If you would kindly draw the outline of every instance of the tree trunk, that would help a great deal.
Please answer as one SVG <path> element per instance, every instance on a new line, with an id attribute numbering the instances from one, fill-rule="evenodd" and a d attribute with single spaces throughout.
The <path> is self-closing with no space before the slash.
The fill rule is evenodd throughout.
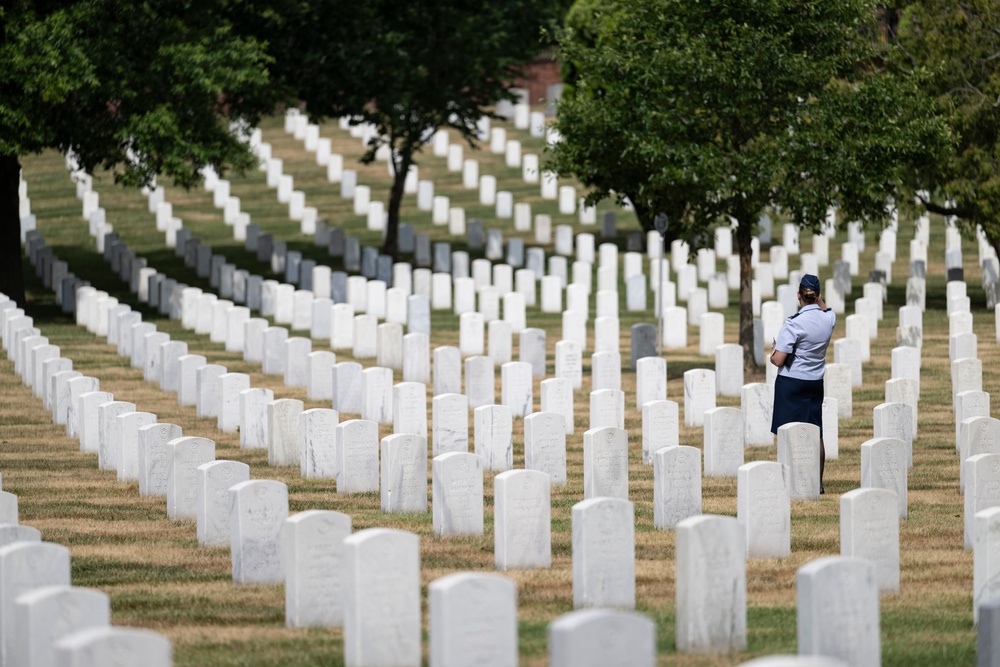
<path id="1" fill-rule="evenodd" d="M 390 193 L 386 224 L 385 236 L 382 250 L 383 254 L 391 256 L 395 262 L 398 258 L 398 233 L 400 218 L 400 210 L 403 197 L 406 177 L 409 167 L 412 163 L 412 156 L 408 153 L 399 154 L 398 162 L 394 160 L 394 177 Z"/>
<path id="2" fill-rule="evenodd" d="M 738 217 L 738 224 L 736 232 L 740 263 L 739 311 L 740 315 L 739 328 L 739 344 L 743 347 L 744 363 L 744 369 L 748 372 L 757 372 L 757 367 L 755 362 L 752 302 L 752 223 L 748 222 L 752 217 L 747 214 L 743 214 Z"/>
<path id="3" fill-rule="evenodd" d="M 20 167 L 17 155 L 0 155 L 0 231 L 0 261 L 4 268 L 0 270 L 0 291 L 16 302 L 22 309 L 26 304 L 24 281 L 22 271 L 22 257 L 20 235 L 20 222 L 18 190 Z"/>

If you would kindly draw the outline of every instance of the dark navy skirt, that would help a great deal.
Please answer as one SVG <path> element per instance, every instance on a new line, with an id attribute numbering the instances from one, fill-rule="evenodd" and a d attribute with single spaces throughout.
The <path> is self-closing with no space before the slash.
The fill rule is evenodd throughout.
<path id="1" fill-rule="evenodd" d="M 815 380 L 804 380 L 778 375 L 775 380 L 771 432 L 776 434 L 779 427 L 792 422 L 803 422 L 817 425 L 822 430 L 822 407 L 824 396 L 824 383 L 823 379 Z"/>

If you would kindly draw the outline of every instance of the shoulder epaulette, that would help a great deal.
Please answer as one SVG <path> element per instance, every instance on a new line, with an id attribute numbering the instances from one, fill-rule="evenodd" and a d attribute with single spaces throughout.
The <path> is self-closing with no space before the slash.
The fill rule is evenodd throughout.
<path id="1" fill-rule="evenodd" d="M 796 313 L 788 318 L 789 319 L 794 319 L 800 315 L 802 311 L 800 311 Z"/>

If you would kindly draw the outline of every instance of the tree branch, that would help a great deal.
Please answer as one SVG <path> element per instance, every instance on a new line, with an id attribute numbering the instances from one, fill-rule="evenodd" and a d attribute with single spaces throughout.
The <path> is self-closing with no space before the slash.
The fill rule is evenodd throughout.
<path id="1" fill-rule="evenodd" d="M 962 218 L 967 218 L 971 217 L 971 212 L 968 208 L 956 206 L 951 207 L 935 204 L 933 201 L 918 194 L 917 198 L 926 211 L 946 216 L 953 215 Z"/>

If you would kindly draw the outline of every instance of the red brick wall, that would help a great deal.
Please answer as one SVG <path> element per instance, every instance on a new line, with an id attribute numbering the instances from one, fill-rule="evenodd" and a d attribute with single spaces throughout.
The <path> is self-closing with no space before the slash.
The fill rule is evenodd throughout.
<path id="1" fill-rule="evenodd" d="M 524 67 L 525 77 L 516 81 L 515 85 L 526 89 L 529 94 L 529 101 L 532 106 L 543 104 L 546 94 L 547 86 L 561 82 L 561 75 L 559 64 L 550 58 L 546 58 L 531 62 Z"/>

